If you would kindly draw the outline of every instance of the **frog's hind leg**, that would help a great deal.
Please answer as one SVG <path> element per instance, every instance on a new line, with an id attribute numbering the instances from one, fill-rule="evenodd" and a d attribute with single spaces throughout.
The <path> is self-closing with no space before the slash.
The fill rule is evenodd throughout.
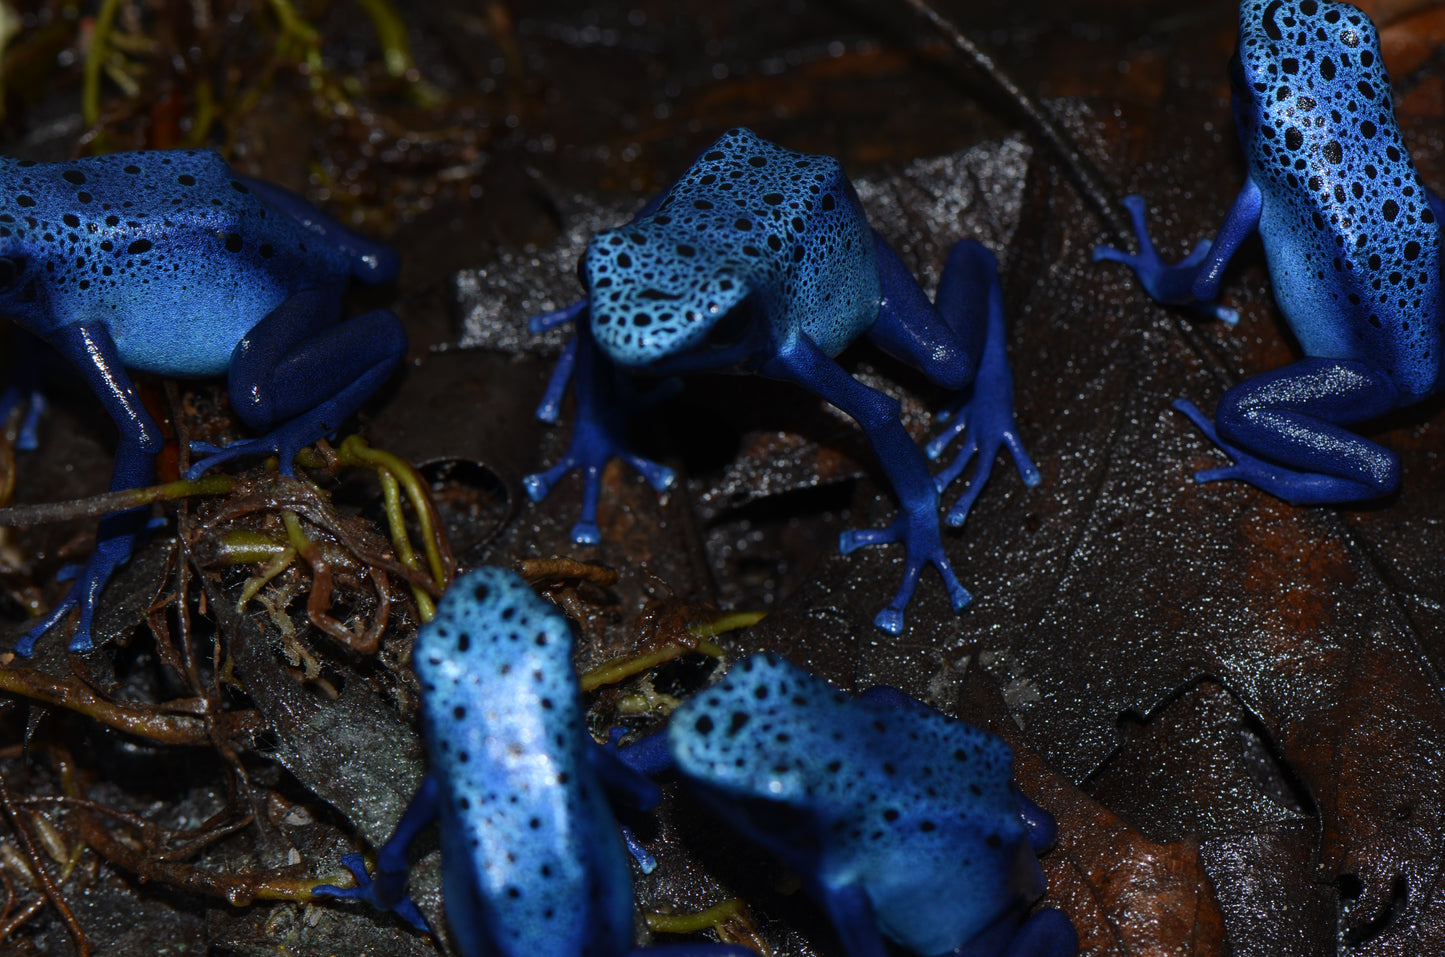
<path id="1" fill-rule="evenodd" d="M 321 288 L 298 292 L 266 316 L 236 345 L 229 368 L 229 392 L 234 408 L 246 424 L 266 435 L 219 448 L 197 444 L 193 448 L 208 455 L 190 467 L 186 475 L 192 478 L 230 458 L 276 453 L 283 473 L 292 474 L 294 456 L 302 448 L 335 431 L 395 370 L 405 353 L 408 339 L 400 322 L 390 311 L 378 310 L 339 322 L 339 289 Z"/>
<path id="2" fill-rule="evenodd" d="M 966 489 L 948 514 L 949 525 L 960 526 L 986 483 L 999 450 L 1007 447 L 1026 486 L 1037 486 L 1041 477 L 1020 441 L 1014 414 L 1012 375 L 1006 357 L 1005 310 L 996 259 L 987 248 L 970 239 L 956 243 L 950 251 L 934 302 L 930 304 L 912 276 L 885 241 L 874 236 L 884 304 L 868 338 L 885 351 L 917 368 L 936 384 L 960 392 L 938 417 L 951 423 L 926 446 L 929 458 L 937 459 L 956 436 L 965 436 L 960 451 L 936 479 L 941 492 L 976 458 L 977 465 Z"/>
<path id="3" fill-rule="evenodd" d="M 400 261 L 398 253 L 389 245 L 372 240 L 352 231 L 301 197 L 277 185 L 234 173 L 237 180 L 269 205 L 290 217 L 318 236 L 318 241 L 342 252 L 349 259 L 352 277 L 367 284 L 381 284 L 394 280 L 399 273 Z"/>
<path id="4" fill-rule="evenodd" d="M 1230 466 L 1198 472 L 1194 478 L 1200 483 L 1222 479 L 1240 479 L 1294 505 L 1342 503 L 1377 498 L 1395 490 L 1399 482 L 1399 459 L 1393 452 L 1342 427 L 1381 415 L 1401 405 L 1399 392 L 1383 372 L 1358 361 L 1308 358 L 1253 378 L 1228 390 L 1220 401 L 1214 425 L 1187 400 L 1176 400 L 1175 407 L 1190 417 L 1206 436 L 1234 460 Z"/>

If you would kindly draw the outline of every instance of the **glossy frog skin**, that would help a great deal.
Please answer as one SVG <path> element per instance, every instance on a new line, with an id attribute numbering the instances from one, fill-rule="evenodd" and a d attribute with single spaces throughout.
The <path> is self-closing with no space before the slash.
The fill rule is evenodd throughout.
<path id="1" fill-rule="evenodd" d="M 406 348 L 405 332 L 393 314 L 379 310 L 341 323 L 340 301 L 350 279 L 382 284 L 396 276 L 398 259 L 389 247 L 360 238 L 286 190 L 238 175 L 210 151 L 161 151 L 114 154 L 51 165 L 0 157 L 0 313 L 72 361 L 120 429 L 111 490 L 143 486 L 154 481 L 154 459 L 162 444 L 161 432 L 141 402 L 126 369 L 172 376 L 228 375 L 231 400 L 241 418 L 265 437 L 234 444 L 197 463 L 190 474 L 236 456 L 277 453 L 287 474 L 296 451 L 334 430 L 394 370 Z M 66 598 L 20 640 L 14 651 L 28 656 L 37 638 L 78 606 L 81 615 L 69 649 L 88 651 L 94 605 L 115 568 L 128 558 L 146 515 L 138 510 L 113 514 L 102 520 L 94 553 Z"/>
<path id="2" fill-rule="evenodd" d="M 379 852 L 376 877 L 369 877 L 359 856 L 345 860 L 361 884 L 355 889 L 319 888 L 318 896 L 358 898 L 398 912 L 420 927 L 426 927 L 405 893 L 408 847 L 417 833 L 439 818 L 443 853 L 443 890 L 448 922 L 462 954 L 520 957 L 617 957 L 633 951 L 633 896 L 626 852 L 603 787 L 626 795 L 633 804 L 656 804 L 658 789 L 589 738 L 571 658 L 573 642 L 567 620 L 512 571 L 486 566 L 459 578 L 440 601 L 435 619 L 420 629 L 412 658 L 422 689 L 422 728 L 430 770 L 395 834 Z M 649 953 L 708 954 L 717 957 L 747 957 L 749 951 L 714 945 L 655 947 Z"/>
<path id="3" fill-rule="evenodd" d="M 569 470 L 585 472 L 584 505 L 573 538 L 581 544 L 599 540 L 596 513 L 601 470 L 612 457 L 622 457 L 661 492 L 675 481 L 672 471 L 630 452 L 624 438 L 626 415 L 666 389 L 643 394 L 636 379 L 702 371 L 754 373 L 798 383 L 856 419 L 873 446 L 903 509 L 888 528 L 844 533 L 839 544 L 844 553 L 869 544 L 900 542 L 906 547 L 906 568 L 897 594 L 876 619 L 877 626 L 897 634 L 921 569 L 931 563 L 940 572 L 955 610 L 970 601 L 941 548 L 938 495 L 977 455 L 978 468 L 948 520 L 958 526 L 983 487 L 999 448 L 1007 445 L 1027 485 L 1040 479 L 1016 435 L 998 270 L 992 254 L 976 242 L 960 241 L 951 250 L 935 302 L 931 304 L 892 249 L 872 230 L 837 160 L 783 149 L 739 128 L 720 137 L 670 189 L 625 226 L 593 236 L 581 267 L 587 298 L 563 310 L 533 318 L 534 331 L 575 319 L 577 328 L 537 413 L 554 422 L 569 379 L 577 392 L 577 423 L 569 451 L 555 467 L 527 478 L 528 494 L 540 501 Z M 949 411 L 957 418 L 928 448 L 935 458 L 958 433 L 967 431 L 964 447 L 935 483 L 926 460 L 902 425 L 897 401 L 855 381 L 832 357 L 860 336 L 924 372 L 934 383 L 959 392 Z"/>
<path id="4" fill-rule="evenodd" d="M 945 716 L 891 688 L 878 688 L 853 699 L 774 655 L 760 655 L 744 661 L 673 713 L 667 744 L 677 768 L 705 801 L 747 836 L 772 850 L 798 875 L 829 914 L 850 956 L 883 957 L 887 938 L 920 955 L 966 954 L 972 957 L 1066 957 L 1076 952 L 1077 938 L 1066 916 L 1049 908 L 1023 921 L 1030 904 L 1043 892 L 1043 878 L 1034 854 L 1053 842 L 1053 819 L 1012 788 L 1012 752 L 997 738 Z"/>
<path id="5" fill-rule="evenodd" d="M 1128 200 L 1142 249 L 1137 257 L 1104 246 L 1095 256 L 1130 264 L 1156 301 L 1203 304 L 1227 319 L 1232 313 L 1213 305 L 1223 270 L 1240 244 L 1257 228 L 1262 237 L 1277 302 L 1307 358 L 1251 379 L 1227 391 L 1216 410 L 1216 430 L 1191 403 L 1176 402 L 1235 463 L 1197 474 L 1198 481 L 1237 477 L 1294 504 L 1362 501 L 1391 493 L 1399 484 L 1399 462 L 1392 452 L 1344 428 L 1416 402 L 1438 390 L 1440 365 L 1439 200 L 1425 188 L 1400 138 L 1374 25 L 1350 4 L 1325 0 L 1248 0 L 1240 5 L 1240 37 L 1231 70 L 1236 121 L 1249 166 L 1247 181 L 1213 244 L 1202 242 L 1190 257 L 1174 267 L 1161 261 L 1148 239 L 1142 198 Z"/>

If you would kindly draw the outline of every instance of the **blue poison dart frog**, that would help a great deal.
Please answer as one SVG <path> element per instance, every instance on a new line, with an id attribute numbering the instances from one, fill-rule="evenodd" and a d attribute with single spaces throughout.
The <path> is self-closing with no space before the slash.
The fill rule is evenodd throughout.
<path id="1" fill-rule="evenodd" d="M 379 310 L 341 322 L 341 298 L 350 279 L 381 284 L 395 278 L 399 260 L 389 247 L 361 238 L 280 187 L 241 176 L 210 151 L 160 151 L 114 154 L 51 165 L 0 157 L 0 313 L 55 349 L 77 367 L 120 430 L 110 489 L 126 489 L 151 484 L 163 435 L 138 397 L 126 369 L 168 376 L 228 375 L 230 400 L 243 422 L 266 436 L 218 449 L 206 445 L 190 476 L 229 458 L 275 452 L 288 475 L 295 451 L 336 429 L 397 366 L 406 349 L 406 334 L 394 314 Z M 79 621 L 69 646 L 73 652 L 91 648 L 90 624 L 98 597 L 117 566 L 127 559 L 147 519 L 143 510 L 129 510 L 102 519 L 94 552 L 65 598 L 15 645 L 16 654 L 29 655 L 37 638 L 79 607 Z"/>
<path id="2" fill-rule="evenodd" d="M 462 955 L 528 957 L 620 957 L 633 951 L 633 894 L 625 847 L 603 789 L 646 808 L 658 802 L 658 789 L 589 737 L 572 662 L 573 639 L 566 619 L 511 570 L 485 566 L 459 578 L 439 602 L 435 619 L 419 630 L 412 657 L 422 688 L 421 721 L 430 770 L 390 840 L 379 850 L 375 877 L 368 875 L 359 854 L 344 859 L 360 883 L 356 889 L 317 888 L 318 896 L 356 898 L 396 912 L 422 930 L 427 926 L 406 894 L 408 845 L 432 821 L 440 822 L 444 905 L 449 925 Z M 711 944 L 650 948 L 649 953 L 750 957 L 748 950 Z"/>
<path id="3" fill-rule="evenodd" d="M 917 954 L 983 957 L 1068 957 L 1077 951 L 1077 937 L 1068 918 L 1054 908 L 1026 916 L 1045 886 L 1036 855 L 1054 841 L 1053 819 L 1012 787 L 1012 753 L 1002 740 L 955 720 L 891 688 L 875 688 L 853 699 L 774 655 L 759 655 L 744 661 L 674 712 L 667 734 L 667 747 L 678 771 L 707 804 L 749 838 L 775 852 L 827 911 L 850 957 L 884 957 L 886 938 Z"/>
<path id="4" fill-rule="evenodd" d="M 843 532 L 842 553 L 870 544 L 901 542 L 906 548 L 906 569 L 895 597 L 874 621 L 885 630 L 897 634 L 920 572 L 930 562 L 939 570 L 955 611 L 971 600 L 944 556 L 938 512 L 939 494 L 976 455 L 979 463 L 967 489 L 949 514 L 949 523 L 959 526 L 985 483 L 999 448 L 1007 446 L 1026 484 L 1037 485 L 1040 476 L 1019 441 L 1014 420 L 1012 375 L 1006 362 L 1003 299 L 994 256 L 978 242 L 962 241 L 952 246 L 934 303 L 930 303 L 898 256 L 870 225 L 836 159 L 793 152 L 762 140 L 744 128 L 724 133 L 667 192 L 648 204 L 630 223 L 593 236 L 579 269 L 588 297 L 562 310 L 533 318 L 535 332 L 575 319 L 575 330 L 538 410 L 538 418 L 555 423 L 569 378 L 577 397 L 577 422 L 569 450 L 553 468 L 526 478 L 529 496 L 539 501 L 572 469 L 584 472 L 584 502 L 573 540 L 594 544 L 600 472 L 612 457 L 622 458 L 662 492 L 676 479 L 672 471 L 631 452 L 624 437 L 626 415 L 668 389 L 640 390 L 630 374 L 658 377 L 701 371 L 755 373 L 800 384 L 851 416 L 867 436 L 902 506 L 899 516 L 888 528 Z M 860 336 L 922 371 L 932 382 L 959 393 L 948 410 L 955 420 L 929 447 L 935 458 L 953 436 L 966 431 L 964 448 L 935 482 L 925 458 L 899 421 L 899 402 L 855 380 L 833 358 Z"/>
<path id="5" fill-rule="evenodd" d="M 1439 220 L 1443 202 L 1425 188 L 1402 142 L 1373 23 L 1353 5 L 1325 0 L 1248 0 L 1240 5 L 1239 39 L 1231 67 L 1235 119 L 1249 168 L 1244 186 L 1213 243 L 1204 240 L 1185 261 L 1171 266 L 1160 259 L 1147 234 L 1143 199 L 1134 195 L 1127 201 L 1142 251 L 1136 256 L 1102 246 L 1094 256 L 1128 264 L 1158 302 L 1202 305 L 1227 318 L 1229 313 L 1214 304 L 1222 273 L 1240 244 L 1257 228 L 1262 238 L 1277 303 L 1306 357 L 1293 364 L 1247 380 L 1224 393 L 1213 424 L 1186 399 L 1175 402 L 1234 463 L 1196 474 L 1196 481 L 1239 478 L 1293 504 L 1361 501 L 1389 494 L 1399 483 L 1399 461 L 1391 451 L 1348 430 L 1349 426 L 1420 401 L 1438 389 L 1441 349 Z"/>

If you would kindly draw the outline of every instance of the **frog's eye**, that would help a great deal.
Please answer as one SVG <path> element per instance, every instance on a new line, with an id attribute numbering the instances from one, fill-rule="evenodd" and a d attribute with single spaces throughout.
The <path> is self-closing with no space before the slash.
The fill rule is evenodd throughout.
<path id="1" fill-rule="evenodd" d="M 749 314 L 748 301 L 745 300 L 732 308 L 708 331 L 707 344 L 714 349 L 728 349 L 739 345 L 747 338 L 753 317 Z"/>
<path id="2" fill-rule="evenodd" d="M 20 259 L 9 257 L 0 257 L 0 290 L 8 289 L 20 280 L 23 270 L 23 264 Z"/>

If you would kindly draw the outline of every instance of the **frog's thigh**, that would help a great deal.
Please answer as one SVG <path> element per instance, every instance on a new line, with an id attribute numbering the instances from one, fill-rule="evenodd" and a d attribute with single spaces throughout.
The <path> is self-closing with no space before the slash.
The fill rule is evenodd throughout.
<path id="1" fill-rule="evenodd" d="M 1265 458 L 1302 472 L 1338 476 L 1387 491 L 1397 483 L 1398 459 L 1391 451 L 1346 429 L 1343 425 L 1368 420 L 1398 407 L 1401 397 L 1393 384 L 1383 372 L 1363 362 L 1312 357 L 1252 378 L 1230 389 L 1221 400 L 1216 415 L 1217 430 L 1224 439 Z"/>
<path id="2" fill-rule="evenodd" d="M 390 312 L 379 310 L 339 323 L 339 291 L 330 288 L 305 290 L 290 297 L 258 323 L 236 347 L 229 367 L 229 390 L 234 407 L 248 425 L 260 431 L 302 414 L 329 400 L 347 397 L 348 413 L 393 370 L 406 350 L 406 334 L 399 320 Z"/>
<path id="3" fill-rule="evenodd" d="M 882 305 L 867 338 L 882 350 L 922 371 L 932 382 L 949 389 L 960 389 L 972 382 L 985 341 L 992 297 L 1001 303 L 997 266 L 993 255 L 979 243 L 966 239 L 955 244 L 947 260 L 934 304 L 930 303 L 914 278 L 889 245 L 875 234 L 875 257 L 878 264 Z"/>

